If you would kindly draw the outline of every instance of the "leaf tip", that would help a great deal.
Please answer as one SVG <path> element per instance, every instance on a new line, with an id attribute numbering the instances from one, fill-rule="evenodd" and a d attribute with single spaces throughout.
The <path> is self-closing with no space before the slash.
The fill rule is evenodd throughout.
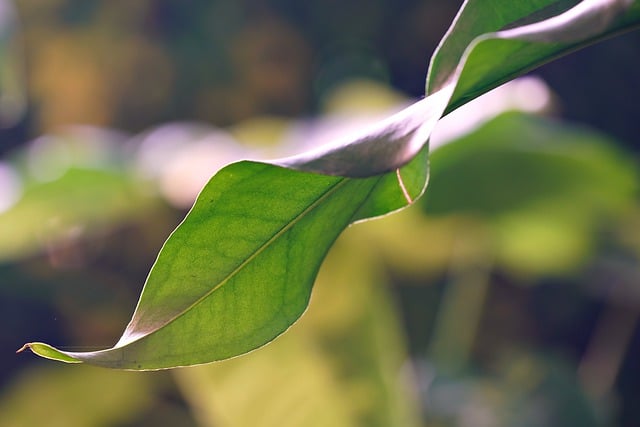
<path id="1" fill-rule="evenodd" d="M 22 346 L 22 347 L 17 350 L 16 349 L 16 354 L 24 352 L 26 350 L 31 348 L 31 343 L 27 343 Z"/>
<path id="2" fill-rule="evenodd" d="M 47 344 L 38 342 L 30 342 L 32 343 L 27 343 L 17 350 L 16 353 L 21 353 L 28 349 L 33 353 L 41 357 L 53 360 L 55 360 L 67 363 L 82 363 L 82 361 L 74 357 L 70 354 L 63 352 Z"/>

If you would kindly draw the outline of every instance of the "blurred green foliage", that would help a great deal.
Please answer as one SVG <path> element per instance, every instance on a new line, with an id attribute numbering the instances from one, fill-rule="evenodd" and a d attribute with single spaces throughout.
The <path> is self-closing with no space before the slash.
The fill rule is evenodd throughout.
<path id="1" fill-rule="evenodd" d="M 423 92 L 425 62 L 457 10 L 457 5 L 444 2 L 402 2 L 378 1 L 364 5 L 360 0 L 343 3 L 328 2 L 262 1 L 194 0 L 178 3 L 161 0 L 146 0 L 130 3 L 101 1 L 18 0 L 17 6 L 22 18 L 28 66 L 29 92 L 38 110 L 33 112 L 39 135 L 67 123 L 109 125 L 137 131 L 168 119 L 200 119 L 223 126 L 259 114 L 299 115 L 310 113 L 321 98 L 336 84 L 354 77 L 368 77 L 383 81 L 396 80 L 398 84 L 410 84 L 415 92 Z M 391 68 L 412 77 L 390 75 Z M 389 26 L 392 21 L 406 24 Z M 412 40 L 410 46 L 401 40 Z M 352 24 L 357 14 L 357 25 Z"/>
<path id="2" fill-rule="evenodd" d="M 111 346 L 132 312 L 139 287 L 162 242 L 184 213 L 164 202 L 157 184 L 137 170 L 129 139 L 112 136 L 113 144 L 92 150 L 102 162 L 87 154 L 97 137 L 85 135 L 74 142 L 59 141 L 29 170 L 30 145 L 5 159 L 21 182 L 23 196 L 10 210 L 0 213 L 0 345 L 0 410 L 3 426 L 29 426 L 46 420 L 47 425 L 85 426 L 256 425 L 289 425 L 566 426 L 634 426 L 638 419 L 640 335 L 638 331 L 640 259 L 640 215 L 637 160 L 616 140 L 560 122 L 510 113 L 432 153 L 430 190 L 420 206 L 381 220 L 352 227 L 338 242 L 320 275 L 308 314 L 283 338 L 238 360 L 166 373 L 113 373 L 90 368 L 71 369 L 12 354 L 29 337 L 37 336 L 55 343 L 78 343 L 85 348 Z M 459 5 L 446 2 L 310 2 L 150 1 L 126 2 L 51 0 L 17 0 L 24 27 L 30 96 L 34 103 L 27 135 L 49 133 L 73 122 L 137 130 L 170 119 L 198 119 L 225 126 L 253 116 L 278 115 L 278 135 L 291 124 L 289 117 L 314 111 L 338 83 L 351 77 L 368 77 L 407 90 L 421 91 L 426 59 Z M 252 138 L 273 141 L 272 127 L 252 128 Z M 608 117 L 611 113 L 590 98 L 584 104 Z M 66 159 L 59 168 L 42 176 L 44 164 L 56 164 L 56 158 Z M 365 91 L 360 106 L 372 102 Z"/>
<path id="3" fill-rule="evenodd" d="M 308 314 L 288 334 L 261 350 L 229 362 L 159 374 L 168 393 L 180 397 L 173 418 L 206 425 L 253 425 L 288 416 L 292 425 L 402 425 L 465 425 L 483 420 L 492 425 L 600 425 L 617 414 L 604 398 L 612 394 L 611 388 L 600 394 L 602 382 L 614 381 L 623 365 L 610 355 L 598 363 L 613 365 L 615 378 L 589 378 L 588 354 L 599 351 L 593 324 L 597 307 L 617 307 L 621 302 L 611 298 L 609 277 L 598 278 L 603 261 L 615 255 L 637 270 L 638 242 L 619 228 L 637 215 L 637 169 L 632 160 L 622 157 L 610 140 L 587 130 L 512 112 L 433 152 L 432 193 L 418 206 L 388 218 L 354 227 L 342 236 L 322 269 Z M 145 251 L 148 264 L 162 237 L 145 246 L 139 236 L 168 232 L 176 218 L 163 203 L 142 204 L 136 212 L 155 221 L 132 221 L 132 215 L 108 215 L 119 203 L 120 186 L 106 187 L 98 193 L 78 193 L 46 182 L 33 187 L 46 189 L 50 197 L 74 195 L 101 209 L 78 210 L 68 221 L 85 226 L 90 233 L 70 237 L 44 231 L 38 252 L 45 250 L 46 258 L 16 252 L 3 263 L 3 300 L 28 302 L 32 309 L 20 317 L 33 320 L 48 305 L 49 322 L 59 316 L 65 319 L 51 337 L 100 347 L 116 336 L 129 314 L 122 306 L 132 308 L 137 280 L 145 268 L 130 264 L 140 262 L 129 250 Z M 157 404 L 146 374 L 128 377 L 142 401 L 129 400 L 121 419 L 139 420 Z M 11 409 L 16 425 L 29 425 L 28 419 L 20 416 L 32 393 L 21 391 L 30 381 L 11 375 L 0 403 Z M 76 387 L 60 367 L 25 368 L 25 376 L 32 368 L 44 371 L 36 376 L 45 388 L 64 380 L 71 392 L 91 396 L 84 388 L 96 382 L 117 394 L 116 386 L 89 376 Z M 503 240 L 518 227 L 525 233 L 516 243 L 528 246 L 524 252 L 515 251 Z M 7 227 L 25 223 L 11 213 L 24 207 L 21 201 L 0 217 Z M 82 414 L 69 407 L 58 419 L 82 426 Z M 45 218 L 54 216 L 61 208 L 53 202 L 33 211 Z M 562 223 L 551 233 L 546 225 L 529 239 L 533 221 Z M 85 189 L 96 187 L 89 180 L 72 180 L 69 172 L 51 183 L 66 179 Z M 110 411 L 102 418 L 95 409 L 94 425 L 115 425 Z M 519 159 L 525 165 L 513 170 L 495 159 Z M 621 328 L 638 320 L 632 316 L 616 320 L 610 327 Z M 563 185 L 547 181 L 547 173 L 561 173 Z M 634 284 L 620 282 L 618 292 L 634 293 Z M 96 171 L 84 162 L 68 170 Z M 24 337 L 13 332 L 8 341 L 16 346 Z M 93 220 L 100 220 L 106 229 L 96 235 Z M 493 194 L 504 180 L 510 180 L 503 194 Z M 603 345 L 620 345 L 612 335 Z M 530 201 L 519 194 L 523 187 L 532 196 Z M 406 342 L 398 318 L 405 318 Z M 414 363 L 407 366 L 407 345 Z M 65 398 L 48 404 L 64 407 Z M 630 299 L 622 310 L 635 310 Z M 131 185 L 141 179 L 129 174 Z M 421 422 L 417 407 L 426 411 Z M 393 303 L 400 301 L 401 315 Z M 122 168 L 115 163 L 105 170 Z M 93 277 L 88 286 L 82 278 Z M 577 220 L 565 221 L 568 213 Z"/>

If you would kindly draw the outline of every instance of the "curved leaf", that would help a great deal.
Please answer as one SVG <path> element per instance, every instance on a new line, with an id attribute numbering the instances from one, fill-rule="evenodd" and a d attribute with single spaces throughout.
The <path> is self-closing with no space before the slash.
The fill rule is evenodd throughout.
<path id="1" fill-rule="evenodd" d="M 26 346 L 41 356 L 66 362 L 85 362 L 108 367 L 130 369 L 155 369 L 204 363 L 227 358 L 250 351 L 268 342 L 286 330 L 306 309 L 315 276 L 327 251 L 342 230 L 354 221 L 383 214 L 405 206 L 407 194 L 414 199 L 422 192 L 426 178 L 426 150 L 400 172 L 366 179 L 353 179 L 305 173 L 263 163 L 239 162 L 224 168 L 206 185 L 190 213 L 165 243 L 149 276 L 135 312 L 121 339 L 112 349 L 85 353 L 65 352 L 41 343 L 31 343 Z M 399 185 L 398 176 L 413 177 Z"/>
<path id="2" fill-rule="evenodd" d="M 273 163 L 289 168 L 324 174 L 353 177 L 366 177 L 392 171 L 402 166 L 412 159 L 426 144 L 435 126 L 442 115 L 452 93 L 454 85 L 448 85 L 432 95 L 415 103 L 396 114 L 357 133 L 297 156 L 273 161 Z"/>
<path id="3" fill-rule="evenodd" d="M 305 310 L 316 273 L 325 254 L 342 230 L 354 221 L 381 215 L 407 205 L 420 195 L 426 184 L 426 146 L 430 133 L 440 116 L 486 91 L 557 56 L 614 33 L 639 25 L 640 3 L 623 0 L 587 0 L 568 10 L 576 2 L 467 0 L 442 43 L 431 64 L 428 83 L 428 97 L 374 127 L 310 153 L 269 163 L 240 162 L 224 168 L 206 185 L 188 216 L 168 239 L 152 269 L 132 319 L 119 342 L 112 349 L 84 353 L 64 352 L 41 343 L 26 345 L 39 355 L 63 361 L 81 361 L 103 366 L 130 369 L 155 369 L 203 363 L 239 355 L 265 344 L 288 328 Z M 398 173 L 386 173 L 406 164 Z M 371 178 L 354 179 L 330 175 Z M 322 172 L 324 176 L 307 172 Z"/>
<path id="4" fill-rule="evenodd" d="M 640 26 L 640 2 L 629 0 L 585 0 L 581 2 L 561 0 L 514 1 L 508 0 L 466 0 L 431 60 L 426 87 L 428 96 L 378 124 L 304 154 L 273 162 L 286 167 L 325 174 L 354 177 L 365 177 L 391 171 L 409 162 L 424 146 L 440 117 L 484 93 L 557 57 L 620 32 Z"/>
<path id="5" fill-rule="evenodd" d="M 432 58 L 427 79 L 426 90 L 428 94 L 435 93 L 446 87 L 452 80 L 457 85 L 444 112 L 451 111 L 507 81 L 512 79 L 558 57 L 622 32 L 640 27 L 640 2 L 636 0 L 585 0 L 581 2 L 562 0 L 508 1 L 466 0 Z"/>

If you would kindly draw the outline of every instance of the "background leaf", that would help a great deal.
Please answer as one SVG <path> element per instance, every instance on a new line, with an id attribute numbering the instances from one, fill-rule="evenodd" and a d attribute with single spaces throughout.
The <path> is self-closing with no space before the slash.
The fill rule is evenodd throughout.
<path id="1" fill-rule="evenodd" d="M 158 206 L 158 201 L 149 183 L 141 178 L 141 174 L 135 172 L 130 162 L 124 160 L 124 151 L 117 146 L 121 135 L 105 130 L 77 127 L 31 141 L 27 151 L 17 154 L 4 166 L 16 176 L 13 183 L 0 182 L 5 185 L 3 191 L 16 193 L 15 200 L 10 200 L 4 210 L 0 209 L 0 262 L 33 255 L 58 247 L 92 233 L 96 235 L 115 224 L 144 217 L 147 213 Z"/>
<path id="2" fill-rule="evenodd" d="M 439 148 L 432 153 L 431 186 L 420 204 L 429 216 L 437 217 L 457 215 L 470 217 L 490 225 L 494 241 L 492 245 L 498 264 L 520 273 L 560 273 L 574 270 L 596 247 L 596 230 L 628 210 L 638 189 L 638 176 L 635 163 L 616 151 L 611 140 L 588 129 L 563 125 L 551 120 L 513 113 L 500 116 L 484 125 L 475 132 Z"/>
<path id="3" fill-rule="evenodd" d="M 125 173 L 113 171 L 72 168 L 59 178 L 49 182 L 33 184 L 28 187 L 19 202 L 9 210 L 0 214 L 0 232 L 4 238 L 0 241 L 0 259 L 10 259 L 39 252 L 43 247 L 54 246 L 70 238 L 76 238 L 88 229 L 95 233 L 103 226 L 127 218 L 132 218 L 150 207 L 150 200 L 144 193 L 144 186 Z"/>
<path id="4" fill-rule="evenodd" d="M 0 398 L 0 409 L 3 415 L 3 424 L 12 427 L 26 427 L 41 424 L 45 419 L 47 424 L 53 427 L 72 426 L 101 426 L 118 425 L 135 419 L 136 415 L 151 405 L 153 394 L 153 385 L 158 385 L 152 378 L 139 376 L 124 372 L 115 373 L 88 367 L 72 371 L 49 367 L 40 366 L 24 373 L 11 384 Z M 95 395 L 101 395 L 101 399 L 95 399 Z M 103 393 L 106 388 L 110 393 Z"/>

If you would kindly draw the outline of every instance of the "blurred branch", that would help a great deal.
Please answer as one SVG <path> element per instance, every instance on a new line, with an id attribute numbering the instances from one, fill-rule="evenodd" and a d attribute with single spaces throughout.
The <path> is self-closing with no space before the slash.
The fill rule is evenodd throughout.
<path id="1" fill-rule="evenodd" d="M 624 363 L 624 359 L 640 319 L 640 306 L 637 292 L 640 273 L 636 265 L 637 260 L 633 259 L 628 262 L 624 262 L 620 260 L 605 260 L 600 262 L 597 269 L 592 274 L 594 282 L 594 290 L 602 295 L 605 305 L 595 327 L 591 338 L 578 369 L 578 376 L 586 391 L 595 399 L 605 398 L 612 390 Z"/>
<path id="2" fill-rule="evenodd" d="M 466 367 L 476 335 L 490 285 L 490 274 L 492 266 L 492 256 L 487 244 L 477 245 L 478 241 L 487 242 L 487 238 L 483 234 L 481 229 L 470 227 L 465 227 L 460 232 L 458 239 L 454 244 L 451 265 L 451 272 L 452 280 L 446 284 L 436 319 L 434 332 L 429 351 L 431 359 L 440 370 L 450 373 L 458 372 Z"/>

